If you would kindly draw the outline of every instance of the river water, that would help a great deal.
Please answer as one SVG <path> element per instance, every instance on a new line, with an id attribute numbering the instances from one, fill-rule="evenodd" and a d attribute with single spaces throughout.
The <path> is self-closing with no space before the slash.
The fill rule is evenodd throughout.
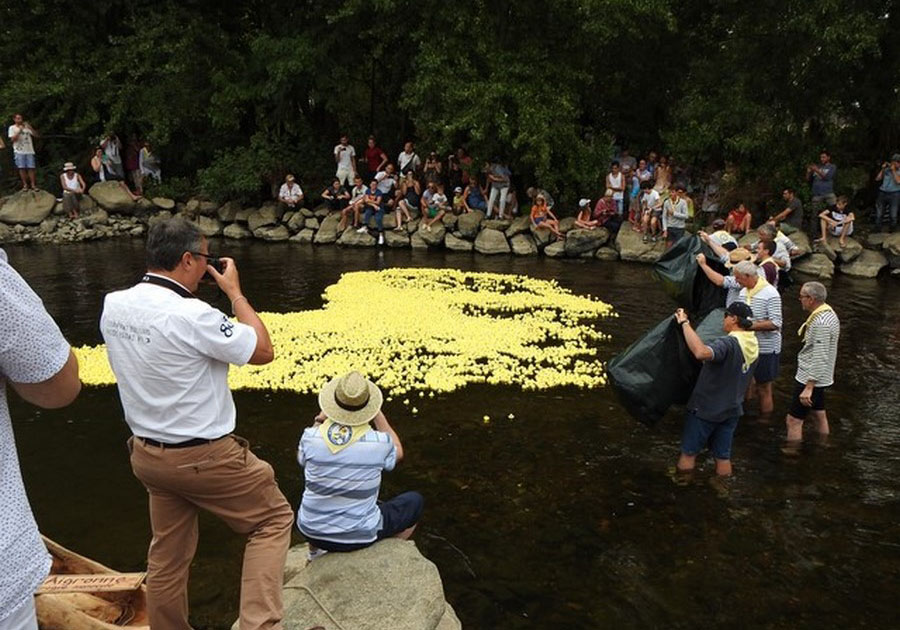
<path id="1" fill-rule="evenodd" d="M 783 454 L 783 421 L 764 424 L 748 415 L 739 426 L 733 455 L 736 475 L 726 489 L 713 487 L 708 460 L 690 485 L 675 485 L 667 473 L 677 456 L 681 416 L 674 411 L 653 430 L 628 417 L 612 389 L 523 392 L 511 387 L 478 386 L 420 401 L 417 417 L 397 403 L 385 407 L 408 452 L 402 466 L 385 477 L 384 494 L 415 488 L 426 496 L 426 513 L 415 539 L 423 553 L 438 565 L 448 597 L 466 628 L 694 627 L 703 624 L 783 628 L 835 626 L 896 627 L 900 546 L 900 386 L 900 290 L 893 279 L 865 280 L 838 276 L 829 288 L 843 325 L 836 384 L 827 399 L 833 434 L 825 444 L 808 437 L 799 455 Z M 128 435 L 114 387 L 86 388 L 74 405 L 62 411 L 39 411 L 16 400 L 11 403 L 22 466 L 35 514 L 44 534 L 120 570 L 143 570 L 149 531 L 145 491 L 132 476 L 124 443 Z M 601 346 L 601 357 L 609 359 L 674 309 L 644 265 L 366 249 L 230 242 L 214 242 L 211 249 L 236 257 L 246 292 L 258 309 L 278 312 L 320 308 L 322 291 L 345 271 L 397 267 L 451 267 L 557 279 L 563 287 L 612 302 L 620 317 L 603 319 L 597 327 L 613 336 Z M 143 242 L 137 239 L 71 245 L 7 246 L 8 258 L 38 293 L 73 345 L 101 343 L 97 325 L 103 293 L 132 284 L 143 270 Z M 303 478 L 294 456 L 299 434 L 317 409 L 313 395 L 236 391 L 239 433 L 249 439 L 259 455 L 273 464 L 283 491 L 296 508 Z M 200 518 L 200 545 L 191 573 L 192 624 L 197 628 L 227 628 L 236 617 L 242 541 L 214 518 Z M 787 409 L 798 346 L 795 330 L 804 319 L 793 288 L 785 297 L 786 340 L 776 395 L 777 417 Z M 225 308 L 224 300 L 207 288 L 205 297 Z M 503 419 L 484 424 L 484 414 Z"/>

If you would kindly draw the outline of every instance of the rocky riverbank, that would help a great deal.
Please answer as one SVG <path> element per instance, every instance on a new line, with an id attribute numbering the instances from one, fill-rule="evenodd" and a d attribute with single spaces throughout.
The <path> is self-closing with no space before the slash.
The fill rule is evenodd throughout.
<path id="1" fill-rule="evenodd" d="M 0 243 L 21 242 L 72 242 L 122 236 L 142 236 L 154 221 L 180 214 L 196 224 L 206 236 L 236 239 L 256 239 L 318 245 L 334 244 L 350 247 L 375 247 L 377 238 L 370 233 L 357 233 L 354 229 L 338 230 L 340 216 L 324 207 L 287 211 L 272 201 L 257 207 L 243 207 L 236 202 L 217 203 L 198 199 L 180 201 L 164 198 L 141 199 L 136 202 L 115 182 L 93 184 L 81 200 L 80 218 L 74 220 L 66 218 L 61 203 L 47 191 L 21 191 L 0 200 Z M 573 217 L 561 218 L 560 230 L 568 235 L 564 241 L 553 241 L 548 231 L 534 231 L 526 215 L 510 220 L 490 220 L 477 211 L 459 216 L 450 214 L 429 230 L 420 227 L 418 216 L 397 232 L 393 214 L 384 216 L 385 246 L 393 248 L 444 249 L 459 251 L 475 251 L 483 255 L 507 255 L 630 261 L 654 263 L 666 249 L 663 242 L 643 243 L 640 234 L 626 227 L 614 238 L 606 229 L 588 230 L 575 228 Z M 804 233 L 790 235 L 802 252 L 793 265 L 797 272 L 821 278 L 831 278 L 837 271 L 859 277 L 874 277 L 887 268 L 892 275 L 900 277 L 900 234 L 870 234 L 858 240 L 849 237 L 846 247 L 841 247 L 836 239 L 813 245 Z M 741 243 L 755 241 L 755 235 L 748 235 Z"/>

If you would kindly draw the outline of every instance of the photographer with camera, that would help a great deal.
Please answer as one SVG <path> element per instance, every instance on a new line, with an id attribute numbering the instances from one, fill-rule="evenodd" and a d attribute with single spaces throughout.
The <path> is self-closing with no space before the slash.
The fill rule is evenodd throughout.
<path id="1" fill-rule="evenodd" d="M 240 622 L 241 630 L 281 628 L 283 567 L 290 539 L 292 509 L 276 484 L 272 467 L 255 456 L 246 440 L 233 434 L 237 412 L 227 382 L 229 364 L 268 364 L 275 354 L 266 328 L 242 291 L 234 259 L 217 259 L 210 254 L 207 240 L 194 225 L 178 217 L 154 224 L 147 239 L 147 272 L 136 286 L 107 294 L 99 324 L 117 382 L 126 422 L 134 435 L 128 442 L 133 473 L 148 490 L 153 538 L 148 553 L 148 607 L 150 627 L 171 630 L 189 630 L 187 589 L 189 569 L 198 541 L 197 519 L 201 508 L 224 520 L 235 532 L 247 536 L 242 575 Z M 237 323 L 193 294 L 207 272 L 229 299 Z"/>
<path id="2" fill-rule="evenodd" d="M 883 162 L 879 171 L 875 176 L 876 181 L 881 182 L 876 202 L 876 210 L 875 225 L 878 232 L 882 231 L 884 217 L 889 211 L 890 221 L 890 231 L 893 232 L 898 226 L 898 208 L 900 208 L 900 153 L 895 153 L 891 158 L 891 162 Z"/>

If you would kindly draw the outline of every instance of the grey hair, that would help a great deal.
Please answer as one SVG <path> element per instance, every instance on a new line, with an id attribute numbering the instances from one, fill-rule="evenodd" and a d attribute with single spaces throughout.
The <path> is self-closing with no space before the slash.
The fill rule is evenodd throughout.
<path id="1" fill-rule="evenodd" d="M 757 268 L 753 262 L 749 261 L 742 261 L 735 266 L 734 269 L 735 274 L 746 276 L 757 276 Z"/>
<path id="2" fill-rule="evenodd" d="M 757 228 L 757 232 L 759 233 L 761 232 L 774 239 L 777 233 L 776 228 L 770 224 L 764 223 Z"/>
<path id="3" fill-rule="evenodd" d="M 818 303 L 824 303 L 827 298 L 827 289 L 822 283 L 814 281 L 807 282 L 802 285 L 801 290 L 803 292 Z"/>
<path id="4" fill-rule="evenodd" d="M 146 245 L 146 253 L 147 269 L 152 270 L 160 270 L 171 271 L 177 266 L 184 253 L 198 251 L 203 241 L 203 236 L 197 227 L 179 216 L 170 219 L 158 222 L 150 229 Z"/>

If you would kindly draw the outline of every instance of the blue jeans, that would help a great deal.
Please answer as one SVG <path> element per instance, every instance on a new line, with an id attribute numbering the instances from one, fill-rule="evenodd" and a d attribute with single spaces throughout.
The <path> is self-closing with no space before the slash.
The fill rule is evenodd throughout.
<path id="1" fill-rule="evenodd" d="M 377 211 L 373 210 L 371 206 L 367 206 L 363 216 L 363 225 L 368 227 L 369 219 L 374 213 L 377 231 L 382 232 L 383 230 L 383 218 L 385 213 L 384 206 L 379 206 Z"/>
<path id="2" fill-rule="evenodd" d="M 900 208 L 900 191 L 891 192 L 887 192 L 879 190 L 876 202 L 876 217 L 875 222 L 876 226 L 880 228 L 883 224 L 883 216 L 889 212 L 891 228 L 896 228 L 898 224 L 898 208 Z"/>

